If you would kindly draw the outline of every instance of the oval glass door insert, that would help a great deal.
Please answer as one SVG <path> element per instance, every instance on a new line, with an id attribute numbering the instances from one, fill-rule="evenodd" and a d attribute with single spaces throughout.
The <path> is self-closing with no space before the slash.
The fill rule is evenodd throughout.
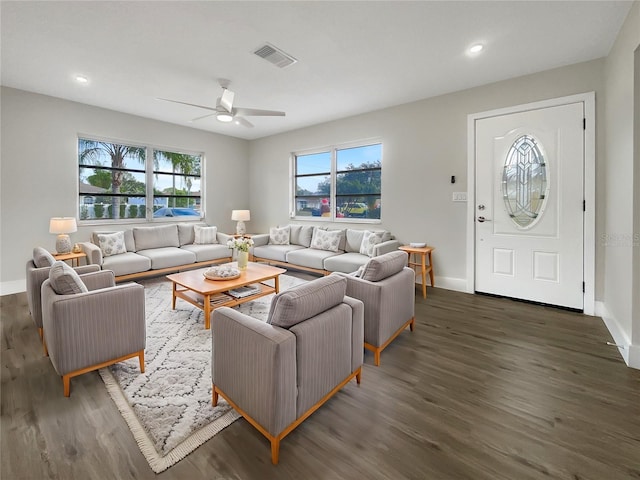
<path id="1" fill-rule="evenodd" d="M 547 167 L 545 159 L 541 149 L 536 140 L 531 135 L 523 135 L 515 140 L 508 152 L 505 161 L 502 182 L 502 190 L 505 206 L 510 217 L 519 228 L 529 228 L 537 221 L 544 211 L 548 192 Z"/>

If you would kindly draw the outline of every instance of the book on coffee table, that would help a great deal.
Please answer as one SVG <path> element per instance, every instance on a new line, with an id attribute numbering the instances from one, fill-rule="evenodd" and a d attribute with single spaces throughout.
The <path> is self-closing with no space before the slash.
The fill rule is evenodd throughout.
<path id="1" fill-rule="evenodd" d="M 249 285 L 240 287 L 230 290 L 226 293 L 236 298 L 243 298 L 260 292 L 261 290 L 260 286 L 256 284 Z"/>

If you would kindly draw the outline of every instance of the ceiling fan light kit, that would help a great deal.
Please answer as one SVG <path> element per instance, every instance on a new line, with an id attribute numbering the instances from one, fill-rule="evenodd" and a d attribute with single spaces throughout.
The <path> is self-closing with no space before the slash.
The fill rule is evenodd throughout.
<path id="1" fill-rule="evenodd" d="M 280 111 L 253 109 L 255 108 L 233 107 L 235 93 L 228 88 L 230 81 L 222 78 L 217 81 L 222 88 L 222 95 L 217 99 L 215 107 L 201 105 L 175 100 L 160 98 L 162 100 L 212 111 L 215 112 L 192 119 L 191 122 L 214 116 L 218 121 L 226 123 L 234 121 L 235 124 L 247 127 L 252 128 L 253 124 L 243 117 L 250 116 L 285 116 L 285 112 Z"/>
<path id="2" fill-rule="evenodd" d="M 227 113 L 219 113 L 215 115 L 218 121 L 226 123 L 230 122 L 233 120 L 233 116 L 231 114 Z"/>

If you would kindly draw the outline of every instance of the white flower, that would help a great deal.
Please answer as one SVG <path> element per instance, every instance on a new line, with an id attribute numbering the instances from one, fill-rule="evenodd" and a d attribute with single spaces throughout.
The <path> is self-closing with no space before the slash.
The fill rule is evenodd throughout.
<path id="1" fill-rule="evenodd" d="M 254 241 L 251 238 L 242 237 L 238 238 L 233 238 L 227 241 L 227 245 L 230 249 L 234 249 L 239 251 L 248 252 L 250 247 L 254 245 Z"/>

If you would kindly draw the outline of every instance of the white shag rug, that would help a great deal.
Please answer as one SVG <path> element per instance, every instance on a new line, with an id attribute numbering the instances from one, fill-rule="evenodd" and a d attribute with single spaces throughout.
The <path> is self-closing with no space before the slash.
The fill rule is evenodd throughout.
<path id="1" fill-rule="evenodd" d="M 100 370 L 100 374 L 111 397 L 127 423 L 142 453 L 155 473 L 160 473 L 179 461 L 240 417 L 221 397 L 216 408 L 212 406 L 211 360 L 211 330 L 204 330 L 204 313 L 178 298 L 175 310 L 171 310 L 171 283 L 163 278 L 141 281 L 145 288 L 146 331 L 145 374 L 140 374 L 137 357 Z M 269 295 L 236 307 L 240 311 L 265 322 L 273 295 Z M 305 281 L 292 276 L 280 275 L 280 291 L 286 290 Z"/>

